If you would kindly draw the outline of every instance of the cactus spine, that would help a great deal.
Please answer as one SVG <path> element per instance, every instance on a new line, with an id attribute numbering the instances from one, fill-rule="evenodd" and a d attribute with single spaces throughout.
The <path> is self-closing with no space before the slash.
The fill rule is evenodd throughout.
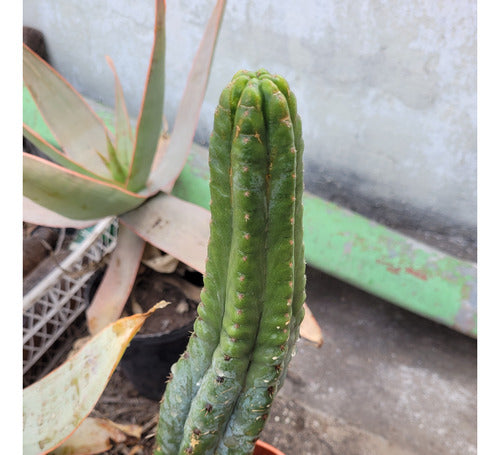
<path id="1" fill-rule="evenodd" d="M 214 118 L 214 128 L 210 142 L 211 223 L 204 288 L 195 326 L 186 351 L 174 366 L 160 408 L 160 416 L 157 434 L 157 454 L 227 454 L 242 455 L 251 454 L 267 417 L 272 400 L 281 386 L 298 337 L 305 296 L 305 268 L 302 236 L 303 148 L 300 118 L 297 114 L 295 97 L 282 77 L 260 70 L 256 72 L 239 71 L 223 91 Z"/>

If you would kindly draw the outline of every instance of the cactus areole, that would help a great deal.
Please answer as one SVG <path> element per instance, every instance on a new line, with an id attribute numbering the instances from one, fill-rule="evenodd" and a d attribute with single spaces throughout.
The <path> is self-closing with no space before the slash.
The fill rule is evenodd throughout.
<path id="1" fill-rule="evenodd" d="M 261 70 L 255 72 L 239 71 L 223 91 L 214 116 L 214 126 L 209 149 L 211 205 L 211 224 L 204 286 L 193 333 L 185 352 L 173 367 L 160 408 L 156 453 L 169 455 L 194 454 L 251 454 L 268 415 L 273 398 L 281 386 L 299 334 L 305 296 L 305 272 L 302 213 L 303 174 L 301 121 L 296 108 L 296 99 L 284 78 Z"/>

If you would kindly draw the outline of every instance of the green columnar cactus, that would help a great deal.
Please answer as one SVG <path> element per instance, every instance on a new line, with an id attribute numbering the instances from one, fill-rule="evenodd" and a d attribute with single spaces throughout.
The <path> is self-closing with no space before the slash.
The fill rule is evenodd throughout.
<path id="1" fill-rule="evenodd" d="M 297 114 L 295 97 L 282 77 L 260 70 L 256 72 L 239 71 L 223 91 L 214 118 L 214 129 L 210 142 L 211 227 L 204 287 L 197 320 L 186 351 L 174 366 L 161 405 L 157 437 L 157 454 L 251 454 L 268 415 L 272 400 L 282 383 L 298 337 L 305 295 L 305 267 L 302 235 L 303 149 L 300 118 Z"/>

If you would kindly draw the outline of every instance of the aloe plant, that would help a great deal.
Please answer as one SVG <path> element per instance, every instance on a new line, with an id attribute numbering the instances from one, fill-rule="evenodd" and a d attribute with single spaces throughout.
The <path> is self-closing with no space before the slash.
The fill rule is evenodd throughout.
<path id="1" fill-rule="evenodd" d="M 272 400 L 281 386 L 299 334 L 299 327 L 304 315 L 305 279 L 302 216 L 303 179 L 301 121 L 297 113 L 295 97 L 284 78 L 261 70 L 255 72 L 239 71 L 223 91 L 215 115 L 209 150 L 211 205 L 211 222 L 204 288 L 193 333 L 185 352 L 174 366 L 161 404 L 157 438 L 157 454 L 251 454 L 268 415 Z"/>
<path id="2" fill-rule="evenodd" d="M 169 193 L 185 162 L 190 149 L 206 87 L 214 48 L 225 4 L 225 0 L 217 0 L 192 67 L 171 136 L 161 135 L 165 78 L 165 0 L 156 0 L 154 42 L 140 111 L 135 130 L 131 125 L 121 85 L 112 61 L 107 58 L 115 77 L 116 97 L 114 135 L 78 92 L 56 71 L 27 47 L 23 47 L 23 73 L 24 83 L 49 130 L 45 137 L 38 133 L 33 125 L 23 124 L 23 134 L 51 159 L 46 159 L 23 153 L 23 193 L 27 199 L 24 209 L 25 220 L 38 224 L 60 227 L 82 227 L 82 220 L 88 220 L 88 225 L 95 224 L 99 218 L 132 213 L 137 207 L 146 205 L 159 193 Z M 105 275 L 87 315 L 89 330 L 94 334 L 119 317 L 132 287 L 140 262 L 145 243 L 144 238 L 137 235 L 135 225 L 120 223 L 118 244 Z M 181 206 L 189 219 L 190 205 L 176 198 L 175 203 Z M 169 243 L 161 243 L 154 245 L 169 253 Z"/>
<path id="3" fill-rule="evenodd" d="M 36 102 L 39 112 L 37 124 L 23 124 L 23 134 L 48 156 L 50 161 L 23 153 L 24 220 L 41 225 L 79 228 L 92 225 L 101 217 L 131 215 L 140 207 L 146 209 L 153 203 L 162 210 L 162 218 L 168 220 L 169 215 L 163 211 L 164 207 L 175 210 L 175 216 L 184 213 L 184 223 L 189 223 L 193 205 L 168 195 L 189 153 L 205 91 L 218 32 L 225 4 L 225 0 L 217 0 L 209 20 L 190 72 L 171 136 L 160 135 L 163 108 L 165 52 L 165 0 L 156 0 L 154 43 L 140 112 L 135 130 L 131 126 L 120 83 L 112 62 L 108 59 L 116 81 L 115 134 L 111 133 L 85 100 L 62 76 L 24 45 L 23 52 L 24 101 Z M 89 331 L 94 334 L 81 351 L 43 379 L 24 390 L 23 409 L 23 435 L 24 449 L 27 454 L 47 453 L 67 440 L 89 413 L 102 392 L 129 342 L 151 312 L 117 320 L 133 284 L 146 240 L 139 235 L 133 221 L 120 223 L 118 241 L 105 275 L 87 315 Z M 154 245 L 168 252 L 177 232 L 171 233 Z"/>

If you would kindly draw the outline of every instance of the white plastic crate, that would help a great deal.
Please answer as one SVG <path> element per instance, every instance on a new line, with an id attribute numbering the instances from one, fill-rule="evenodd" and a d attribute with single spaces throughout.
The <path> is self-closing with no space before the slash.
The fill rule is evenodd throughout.
<path id="1" fill-rule="evenodd" d="M 99 264 L 103 258 L 115 248 L 118 231 L 118 222 L 116 218 L 108 217 L 92 227 L 78 231 L 76 236 L 70 246 L 70 254 L 42 280 L 23 297 L 23 371 L 24 383 L 30 383 L 40 378 L 32 376 L 42 376 L 49 371 L 60 355 L 56 352 L 52 357 L 52 361 L 43 365 L 36 365 L 52 345 L 59 339 L 63 341 L 75 320 L 85 309 L 88 302 L 85 301 L 84 290 L 89 279 L 95 272 L 94 264 Z"/>

